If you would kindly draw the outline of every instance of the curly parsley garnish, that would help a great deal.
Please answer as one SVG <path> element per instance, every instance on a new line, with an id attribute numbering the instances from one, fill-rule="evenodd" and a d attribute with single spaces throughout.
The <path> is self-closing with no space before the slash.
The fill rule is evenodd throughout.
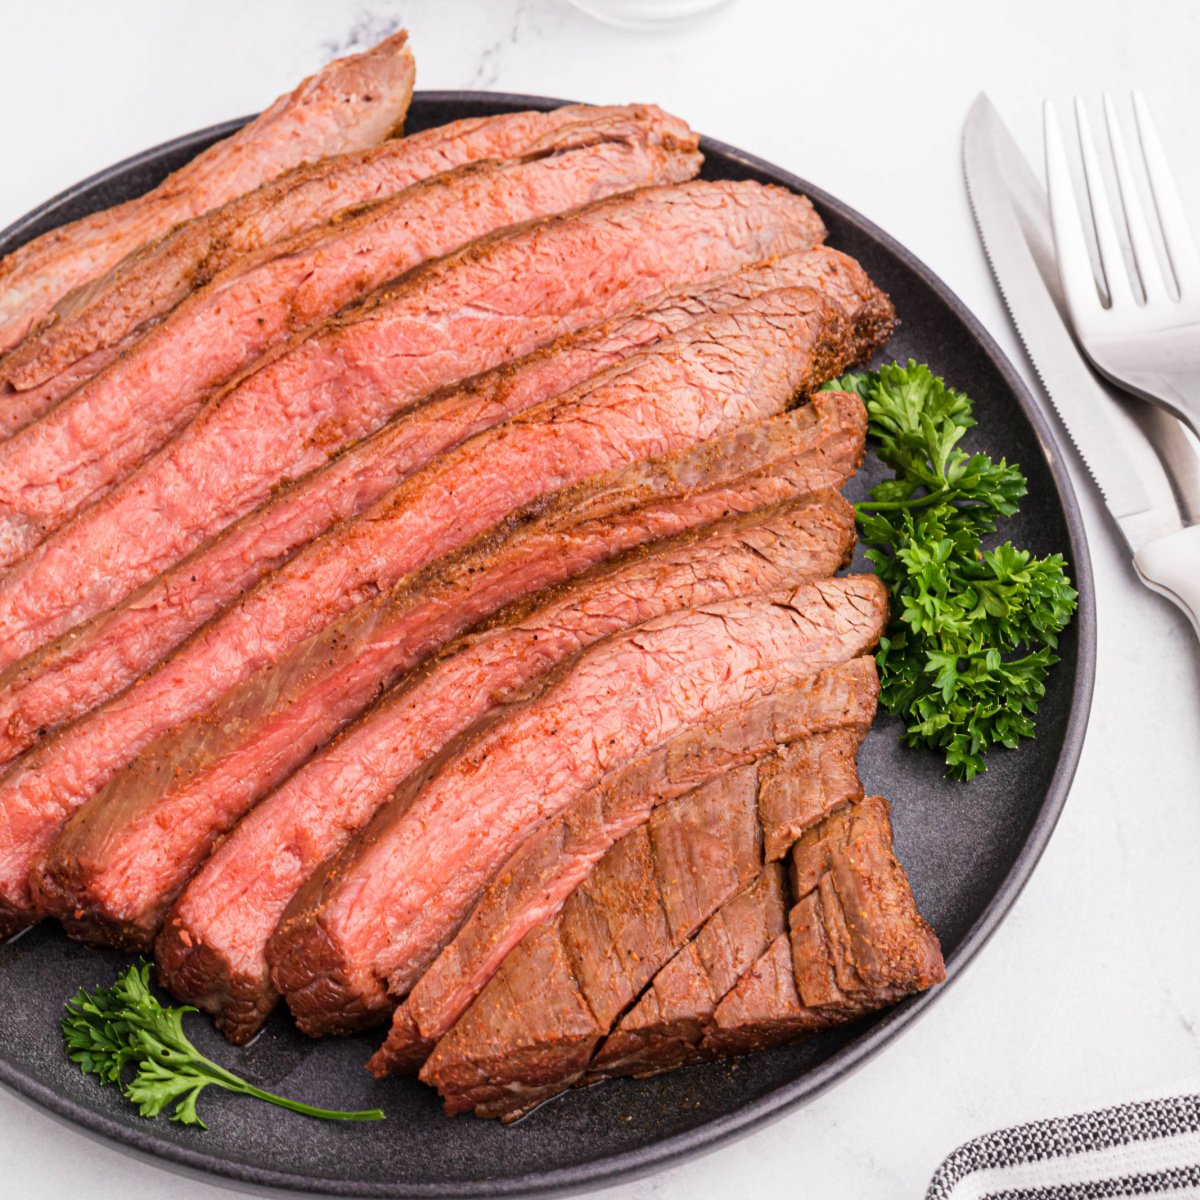
<path id="1" fill-rule="evenodd" d="M 61 1027 L 69 1057 L 83 1072 L 97 1075 L 103 1084 L 117 1086 L 145 1117 L 156 1117 L 169 1105 L 175 1105 L 171 1120 L 207 1128 L 195 1109 L 200 1093 L 210 1084 L 316 1118 L 359 1121 L 384 1119 L 380 1109 L 349 1112 L 317 1108 L 261 1090 L 203 1056 L 182 1031 L 182 1016 L 197 1009 L 190 1006 L 166 1009 L 149 990 L 150 964 L 143 962 L 130 966 L 110 988 L 100 988 L 90 994 L 82 990 L 68 1003 Z M 126 1068 L 134 1070 L 126 1081 Z"/>
<path id="2" fill-rule="evenodd" d="M 949 388 L 925 366 L 910 360 L 906 368 L 897 364 L 835 380 L 825 387 L 857 393 L 866 404 L 875 453 L 896 475 L 876 486 L 856 510 L 868 558 L 892 595 L 892 620 L 878 650 L 882 706 L 906 720 L 905 743 L 943 752 L 949 776 L 968 780 L 985 769 L 984 754 L 995 744 L 1011 748 L 1034 733 L 1033 717 L 1044 694 L 1047 672 L 1056 661 L 1057 638 L 1074 613 L 1077 597 L 1059 553 L 1040 560 L 1007 542 L 985 551 L 981 540 L 996 530 L 999 520 L 1015 513 L 1028 487 L 1018 467 L 958 448 L 961 437 L 974 423 L 970 398 Z"/>

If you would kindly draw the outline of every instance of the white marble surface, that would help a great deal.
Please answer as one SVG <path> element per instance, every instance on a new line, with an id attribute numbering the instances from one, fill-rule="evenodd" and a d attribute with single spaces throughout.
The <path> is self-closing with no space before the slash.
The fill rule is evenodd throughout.
<path id="1" fill-rule="evenodd" d="M 0 225 L 95 169 L 179 133 L 258 108 L 333 53 L 364 44 L 402 20 L 411 29 L 423 88 L 493 88 L 605 101 L 652 99 L 686 116 L 694 126 L 786 166 L 844 198 L 899 238 L 949 282 L 1026 372 L 977 243 L 959 173 L 959 135 L 965 110 L 980 88 L 988 90 L 1032 158 L 1038 154 L 1039 98 L 1141 86 L 1150 94 L 1193 212 L 1200 213 L 1200 87 L 1195 64 L 1200 8 L 1188 0 L 993 0 L 992 4 L 737 0 L 695 26 L 651 35 L 607 30 L 557 0 L 248 3 L 232 0 L 31 4 L 0 3 Z M 847 1200 L 917 1196 L 944 1155 L 961 1141 L 1001 1125 L 1160 1091 L 1200 1075 L 1200 952 L 1200 653 L 1182 617 L 1138 586 L 1102 510 L 1076 471 L 1092 545 L 1100 623 L 1096 702 L 1079 772 L 1066 812 L 1041 865 L 1009 919 L 962 979 L 902 1040 L 825 1096 L 751 1136 L 610 1193 L 625 1200 L 731 1194 Z M 216 1200 L 220 1188 L 173 1177 L 65 1129 L 9 1094 L 0 1092 L 0 1195 L 126 1200 L 133 1195 Z"/>

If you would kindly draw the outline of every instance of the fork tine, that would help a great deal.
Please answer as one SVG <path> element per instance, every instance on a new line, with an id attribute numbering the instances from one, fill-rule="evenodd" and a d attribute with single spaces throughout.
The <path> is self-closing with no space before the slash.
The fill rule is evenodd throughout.
<path id="1" fill-rule="evenodd" d="M 1181 295 L 1194 295 L 1195 290 L 1200 288 L 1200 255 L 1186 216 L 1185 210 L 1145 99 L 1141 92 L 1134 90 L 1133 105 L 1150 187 L 1169 257 Z"/>
<path id="2" fill-rule="evenodd" d="M 1109 95 L 1105 94 L 1102 99 L 1109 142 L 1121 200 L 1135 263 L 1147 302 L 1167 299 L 1168 295 L 1155 248 L 1142 204 L 1138 195 L 1115 108 Z"/>
<path id="3" fill-rule="evenodd" d="M 1055 108 L 1051 101 L 1044 104 L 1044 132 L 1048 198 L 1059 273 L 1065 297 L 1076 320 L 1099 312 L 1101 307 L 1076 197 L 1070 175 L 1067 157 Z"/>
<path id="4" fill-rule="evenodd" d="M 1102 174 L 1090 124 L 1082 97 L 1075 97 L 1075 111 L 1088 197 L 1105 280 L 1112 306 L 1125 306 L 1135 302 L 1104 180 Z"/>

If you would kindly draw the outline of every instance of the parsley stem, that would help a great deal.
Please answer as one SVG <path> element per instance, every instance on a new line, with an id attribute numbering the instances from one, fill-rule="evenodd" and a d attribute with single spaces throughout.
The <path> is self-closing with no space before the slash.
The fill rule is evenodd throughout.
<path id="1" fill-rule="evenodd" d="M 272 1093 L 255 1086 L 203 1056 L 197 1056 L 195 1064 L 202 1067 L 217 1083 L 228 1090 L 252 1097 L 298 1113 L 318 1118 L 351 1121 L 370 1121 L 384 1119 L 385 1115 L 382 1109 L 358 1110 L 354 1111 L 334 1110 L 316 1107 Z"/>
<path id="2" fill-rule="evenodd" d="M 919 509 L 945 503 L 952 503 L 960 498 L 959 490 L 952 488 L 943 488 L 920 497 L 894 501 L 864 501 L 855 505 L 856 511 L 865 512 L 875 512 Z"/>

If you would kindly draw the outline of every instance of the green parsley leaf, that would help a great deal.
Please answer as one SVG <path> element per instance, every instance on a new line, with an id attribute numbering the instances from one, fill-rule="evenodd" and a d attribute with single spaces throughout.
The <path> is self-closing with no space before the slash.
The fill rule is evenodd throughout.
<path id="1" fill-rule="evenodd" d="M 878 484 L 855 510 L 869 559 L 891 595 L 893 617 L 877 653 L 883 707 L 906 720 L 905 743 L 941 751 L 950 776 L 967 780 L 986 769 L 984 754 L 995 745 L 1011 748 L 1035 733 L 1033 717 L 1043 696 L 1058 637 L 1074 613 L 1077 597 L 1060 554 L 1038 559 L 1008 542 L 985 551 L 981 540 L 1016 511 L 1028 485 L 1017 467 L 963 450 L 958 443 L 975 422 L 970 398 L 946 386 L 927 366 L 909 361 L 831 381 L 824 388 L 854 392 L 865 402 L 876 456 L 894 470 L 894 477 Z"/>
<path id="2" fill-rule="evenodd" d="M 384 1119 L 382 1109 L 350 1112 L 317 1108 L 261 1090 L 202 1055 L 184 1034 L 182 1017 L 197 1010 L 189 1005 L 170 1009 L 161 1005 L 149 988 L 150 964 L 140 961 L 123 972 L 111 987 L 79 992 L 67 1005 L 61 1028 L 68 1056 L 84 1073 L 95 1074 L 103 1084 L 118 1087 L 144 1117 L 153 1118 L 174 1105 L 171 1121 L 207 1128 L 195 1109 L 202 1089 L 213 1085 L 238 1094 L 250 1096 L 299 1113 L 325 1119 L 360 1121 Z M 127 1068 L 134 1069 L 127 1080 Z"/>

